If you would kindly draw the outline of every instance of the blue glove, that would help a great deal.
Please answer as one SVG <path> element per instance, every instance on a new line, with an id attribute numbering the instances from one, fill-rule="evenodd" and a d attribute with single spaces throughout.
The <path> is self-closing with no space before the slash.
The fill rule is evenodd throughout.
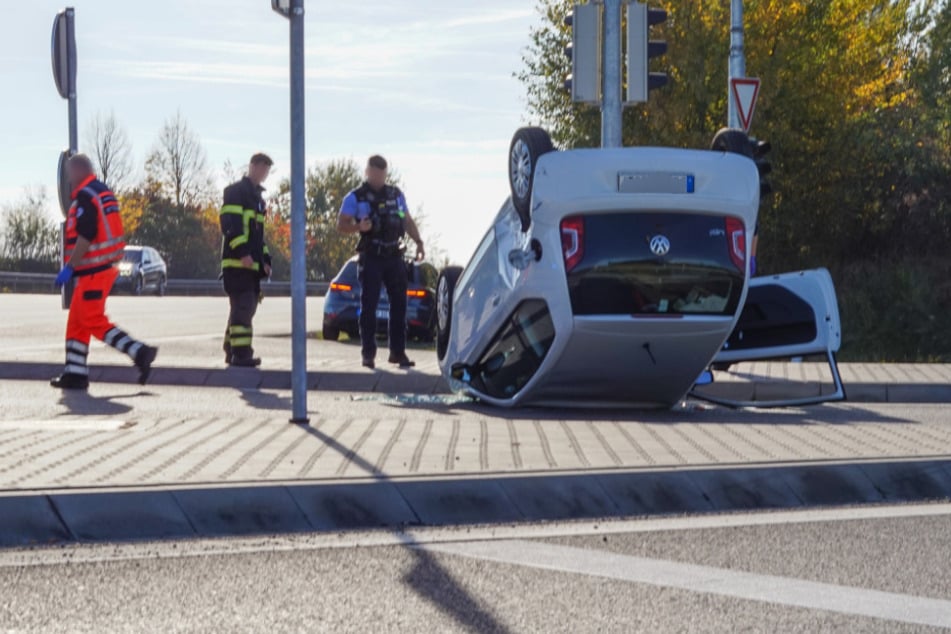
<path id="1" fill-rule="evenodd" d="M 750 257 L 750 271 L 751 277 L 755 277 L 757 270 L 757 260 L 755 255 Z"/>
<path id="2" fill-rule="evenodd" d="M 73 277 L 74 273 L 74 269 L 70 266 L 66 264 L 56 277 L 55 283 L 57 288 L 61 288 L 69 282 L 70 282 Z"/>

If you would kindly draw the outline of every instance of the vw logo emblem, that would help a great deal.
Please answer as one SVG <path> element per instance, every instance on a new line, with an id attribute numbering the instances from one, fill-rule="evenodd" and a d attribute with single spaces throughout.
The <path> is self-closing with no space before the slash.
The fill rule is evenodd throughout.
<path id="1" fill-rule="evenodd" d="M 650 240 L 650 248 L 653 254 L 661 257 L 666 255 L 669 253 L 671 246 L 669 239 L 665 236 L 661 235 L 657 235 Z"/>

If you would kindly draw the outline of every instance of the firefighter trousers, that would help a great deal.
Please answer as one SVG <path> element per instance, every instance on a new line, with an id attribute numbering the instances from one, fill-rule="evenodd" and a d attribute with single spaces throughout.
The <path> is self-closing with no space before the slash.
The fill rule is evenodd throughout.
<path id="1" fill-rule="evenodd" d="M 68 315 L 66 335 L 66 374 L 89 376 L 88 356 L 90 339 L 94 337 L 128 356 L 134 361 L 145 344 L 134 339 L 110 321 L 105 312 L 106 300 L 118 275 L 118 270 L 114 267 L 105 271 L 77 277 Z"/>
<path id="2" fill-rule="evenodd" d="M 223 348 L 229 360 L 245 360 L 253 357 L 253 321 L 260 299 L 260 279 L 257 272 L 248 270 L 232 270 L 226 269 L 223 274 L 224 289 L 229 298 L 230 306 L 229 317 L 225 335 Z"/>

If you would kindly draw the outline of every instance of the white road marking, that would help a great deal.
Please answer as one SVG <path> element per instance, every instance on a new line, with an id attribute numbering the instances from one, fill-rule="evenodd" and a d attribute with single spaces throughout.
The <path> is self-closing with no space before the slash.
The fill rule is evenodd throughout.
<path id="1" fill-rule="evenodd" d="M 940 627 L 951 627 L 951 601 L 852 587 L 675 562 L 623 555 L 595 550 L 520 540 L 436 544 L 420 547 L 427 550 L 481 560 L 547 570 L 578 574 L 769 603 L 907 623 Z"/>
<path id="2" fill-rule="evenodd" d="M 167 559 L 363 547 L 415 546 L 466 541 L 519 540 L 705 529 L 879 519 L 951 516 L 951 504 L 904 504 L 900 505 L 769 512 L 736 513 L 687 517 L 563 522 L 528 525 L 508 525 L 418 528 L 405 531 L 350 531 L 253 537 L 201 538 L 186 540 L 144 543 L 90 544 L 0 550 L 0 568 L 153 559 Z M 7 492 L 11 495 L 35 495 L 37 492 Z M 121 490 L 155 490 L 144 488 L 129 488 Z M 276 487 L 281 481 L 268 484 Z"/>

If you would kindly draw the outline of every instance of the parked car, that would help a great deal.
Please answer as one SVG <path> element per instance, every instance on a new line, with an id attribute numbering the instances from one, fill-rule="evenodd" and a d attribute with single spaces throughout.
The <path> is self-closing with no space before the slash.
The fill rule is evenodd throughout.
<path id="1" fill-rule="evenodd" d="M 125 290 L 134 295 L 142 295 L 150 291 L 159 296 L 164 296 L 167 290 L 168 268 L 164 259 L 154 248 L 141 246 L 126 246 L 123 258 L 119 264 L 119 276 L 116 281 L 115 288 L 121 290 Z"/>
<path id="2" fill-rule="evenodd" d="M 827 357 L 836 383 L 834 393 L 813 399 L 758 402 L 757 406 L 821 402 L 845 397 L 835 359 L 841 337 L 835 290 L 828 272 L 821 270 L 751 280 L 745 238 L 756 224 L 760 198 L 760 174 L 747 149 L 751 141 L 740 131 L 730 129 L 716 138 L 717 151 L 662 148 L 587 149 L 556 152 L 545 130 L 527 127 L 516 132 L 509 155 L 511 196 L 504 204 L 467 266 L 443 269 L 437 285 L 437 354 L 442 372 L 454 389 L 498 406 L 537 405 L 560 406 L 590 405 L 672 407 L 691 393 L 712 363 L 821 354 Z M 736 407 L 751 404 L 722 401 Z"/>
<path id="3" fill-rule="evenodd" d="M 358 256 L 346 262 L 331 283 L 324 302 L 323 339 L 336 341 L 342 331 L 352 338 L 359 338 L 359 323 L 361 288 L 358 276 Z M 436 323 L 435 306 L 435 292 L 438 272 L 431 264 L 406 260 L 408 283 L 407 298 L 407 329 L 409 337 L 428 342 L 434 340 Z M 385 336 L 388 332 L 389 310 L 389 298 L 383 288 L 377 312 L 377 334 Z"/>

